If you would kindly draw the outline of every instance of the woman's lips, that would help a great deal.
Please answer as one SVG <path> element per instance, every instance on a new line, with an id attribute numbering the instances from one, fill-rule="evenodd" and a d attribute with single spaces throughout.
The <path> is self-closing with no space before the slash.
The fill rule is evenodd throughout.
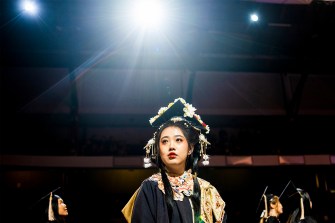
<path id="1" fill-rule="evenodd" d="M 173 153 L 169 153 L 168 156 L 170 159 L 176 158 L 177 154 Z"/>

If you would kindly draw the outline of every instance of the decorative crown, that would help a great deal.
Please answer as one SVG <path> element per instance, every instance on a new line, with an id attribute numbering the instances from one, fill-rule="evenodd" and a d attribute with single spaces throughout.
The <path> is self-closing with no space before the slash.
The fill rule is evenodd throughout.
<path id="1" fill-rule="evenodd" d="M 208 134 L 210 130 L 209 126 L 201 120 L 201 117 L 195 113 L 197 109 L 192 106 L 193 105 L 188 103 L 182 98 L 176 98 L 173 103 L 169 103 L 167 107 L 161 107 L 159 110 L 157 115 L 151 118 L 150 119 L 149 121 L 152 126 L 157 127 L 169 120 L 173 117 L 177 116 L 181 116 L 188 120 L 192 126 L 198 129 L 201 129 L 206 130 L 206 134 Z"/>
<path id="2" fill-rule="evenodd" d="M 203 165 L 209 165 L 209 155 L 206 154 L 207 146 L 210 145 L 205 136 L 201 132 L 201 130 L 206 130 L 207 135 L 210 130 L 209 126 L 201 120 L 201 117 L 195 113 L 196 109 L 192 105 L 187 103 L 183 98 L 176 98 L 173 103 L 169 103 L 167 107 L 160 108 L 157 115 L 149 119 L 150 124 L 154 127 L 161 127 L 165 122 L 170 120 L 174 122 L 185 121 L 193 128 L 199 131 L 200 155 L 203 159 Z M 155 159 L 157 155 L 157 150 L 155 147 L 155 143 L 156 131 L 154 137 L 150 139 L 144 148 L 146 151 L 146 156 L 144 159 L 144 167 L 147 168 L 152 166 L 151 159 Z"/>

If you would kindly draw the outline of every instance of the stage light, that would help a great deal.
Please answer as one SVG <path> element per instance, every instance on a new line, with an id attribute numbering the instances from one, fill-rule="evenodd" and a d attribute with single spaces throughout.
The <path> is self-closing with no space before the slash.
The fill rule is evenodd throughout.
<path id="1" fill-rule="evenodd" d="M 22 3 L 22 7 L 23 11 L 27 13 L 32 15 L 36 15 L 38 11 L 38 8 L 35 2 L 33 1 L 25 0 L 27 1 L 23 1 Z"/>
<path id="2" fill-rule="evenodd" d="M 136 25 L 141 28 L 148 29 L 159 29 L 163 27 L 165 22 L 167 18 L 167 10 L 165 6 L 161 0 L 142 0 L 136 2 L 138 3 L 134 5 L 134 7 L 132 11 L 132 18 L 133 18 Z"/>
<path id="3" fill-rule="evenodd" d="M 259 18 L 257 14 L 253 13 L 250 15 L 250 20 L 253 22 L 258 22 Z"/>

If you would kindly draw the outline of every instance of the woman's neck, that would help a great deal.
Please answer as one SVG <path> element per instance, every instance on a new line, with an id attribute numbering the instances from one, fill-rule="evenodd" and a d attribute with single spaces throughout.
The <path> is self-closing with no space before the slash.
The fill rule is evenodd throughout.
<path id="1" fill-rule="evenodd" d="M 168 176 L 173 177 L 178 177 L 184 174 L 185 170 L 186 169 L 176 170 L 170 169 L 168 170 L 167 168 L 166 172 Z"/>
<path id="2" fill-rule="evenodd" d="M 269 217 L 270 216 L 278 217 L 279 214 L 278 213 L 275 209 L 271 209 L 269 213 Z"/>

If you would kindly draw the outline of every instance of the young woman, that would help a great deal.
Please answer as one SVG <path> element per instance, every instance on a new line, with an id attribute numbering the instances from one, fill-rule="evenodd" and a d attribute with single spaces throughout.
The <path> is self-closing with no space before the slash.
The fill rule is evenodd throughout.
<path id="1" fill-rule="evenodd" d="M 280 223 L 279 216 L 279 215 L 283 213 L 283 207 L 280 201 L 278 196 L 271 194 L 264 194 L 263 196 L 265 211 L 264 209 L 263 213 L 261 217 L 260 223 Z"/>
<path id="2" fill-rule="evenodd" d="M 67 207 L 62 198 L 59 196 L 55 194 L 54 196 L 52 192 L 50 194 L 49 200 L 49 204 L 47 210 L 46 209 L 48 219 L 47 220 L 48 223 L 50 222 L 55 223 L 64 223 L 66 222 L 65 219 L 68 215 L 68 212 Z"/>
<path id="3" fill-rule="evenodd" d="M 317 222 L 312 216 L 312 202 L 309 193 L 299 188 L 296 188 L 300 198 L 300 208 L 298 208 L 295 210 L 293 212 L 289 217 L 287 223 L 317 223 Z"/>
<path id="4" fill-rule="evenodd" d="M 149 223 L 158 222 L 162 223 L 197 222 L 204 222 L 208 223 L 217 222 L 226 222 L 225 203 L 214 186 L 197 176 L 198 170 L 198 163 L 202 157 L 203 165 L 207 165 L 209 161 L 206 152 L 208 142 L 202 132 L 203 131 L 209 132 L 209 127 L 194 113 L 195 109 L 182 98 L 178 98 L 167 107 L 162 108 L 158 113 L 158 115 L 149 120 L 153 126 L 159 126 L 153 137 L 145 147 L 146 151 L 146 158 L 144 158 L 145 167 L 151 166 L 151 162 L 155 163 L 160 171 L 142 182 L 141 186 L 135 193 L 122 211 L 128 222 L 144 223 Z"/>

